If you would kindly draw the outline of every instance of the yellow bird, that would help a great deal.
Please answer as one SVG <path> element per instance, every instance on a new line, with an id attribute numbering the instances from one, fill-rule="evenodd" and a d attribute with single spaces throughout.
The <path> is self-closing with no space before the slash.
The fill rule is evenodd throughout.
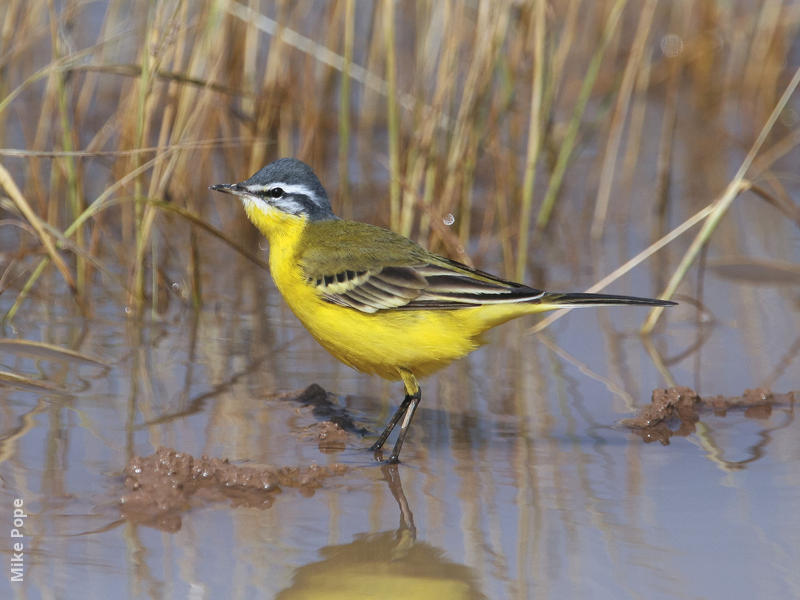
<path id="1" fill-rule="evenodd" d="M 311 334 L 331 354 L 354 369 L 405 383 L 405 398 L 371 449 L 378 452 L 401 418 L 401 429 L 388 462 L 396 463 L 422 393 L 417 378 L 430 374 L 481 346 L 483 332 L 519 316 L 572 306 L 635 305 L 664 306 L 676 303 L 656 299 L 583 293 L 551 293 L 509 281 L 432 253 L 411 240 L 389 230 L 369 224 L 339 219 L 333 212 L 325 190 L 310 167 L 297 159 L 283 158 L 269 164 L 241 183 L 211 185 L 210 189 L 239 196 L 249 219 L 270 242 L 269 262 L 272 278 L 290 308 Z"/>

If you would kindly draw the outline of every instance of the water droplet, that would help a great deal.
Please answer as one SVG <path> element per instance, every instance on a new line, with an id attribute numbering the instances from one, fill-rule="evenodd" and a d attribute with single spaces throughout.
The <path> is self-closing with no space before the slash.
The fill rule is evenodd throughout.
<path id="1" fill-rule="evenodd" d="M 663 36 L 660 41 L 660 48 L 665 57 L 672 58 L 677 57 L 682 53 L 684 45 L 683 39 L 676 34 L 669 33 Z"/>
<path id="2" fill-rule="evenodd" d="M 781 122 L 787 127 L 793 127 L 800 119 L 800 115 L 794 108 L 788 107 L 781 113 L 780 118 Z"/>
<path id="3" fill-rule="evenodd" d="M 132 314 L 133 310 L 130 306 L 125 306 L 124 308 L 124 312 L 127 316 L 128 315 Z"/>
<path id="4" fill-rule="evenodd" d="M 449 213 L 443 217 L 443 221 L 444 225 L 448 226 L 452 226 L 453 225 L 455 221 L 455 216 L 451 213 Z"/>

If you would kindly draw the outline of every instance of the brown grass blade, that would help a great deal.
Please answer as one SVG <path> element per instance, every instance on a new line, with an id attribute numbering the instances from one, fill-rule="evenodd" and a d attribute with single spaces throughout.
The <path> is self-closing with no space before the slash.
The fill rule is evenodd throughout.
<path id="1" fill-rule="evenodd" d="M 45 230 L 43 223 L 22 194 L 8 171 L 0 163 L 0 184 L 8 193 L 10 197 L 18 209 L 34 229 L 38 237 L 54 264 L 61 274 L 73 293 L 75 293 L 77 288 L 73 277 L 64 261 L 56 249 L 50 236 Z"/>

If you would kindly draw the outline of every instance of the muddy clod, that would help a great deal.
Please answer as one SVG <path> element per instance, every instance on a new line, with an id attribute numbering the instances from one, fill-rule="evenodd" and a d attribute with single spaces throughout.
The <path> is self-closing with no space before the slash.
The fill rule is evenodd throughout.
<path id="1" fill-rule="evenodd" d="M 322 486 L 325 479 L 343 474 L 348 470 L 344 465 L 321 466 L 317 465 L 281 467 L 231 464 L 228 460 L 203 456 L 198 459 L 188 454 L 161 447 L 151 456 L 133 458 L 124 470 L 124 485 L 127 491 L 120 500 L 121 512 L 125 518 L 169 531 L 180 529 L 180 513 L 187 510 L 200 498 L 207 501 L 227 500 L 238 506 L 269 508 L 282 488 L 296 488 L 304 495 L 312 495 L 316 489 Z"/>
<path id="2" fill-rule="evenodd" d="M 319 449 L 324 452 L 328 452 L 336 450 L 341 450 L 346 447 L 350 434 L 337 423 L 330 421 L 323 421 L 314 425 L 310 428 L 318 441 Z"/>
<path id="3" fill-rule="evenodd" d="M 651 403 L 640 409 L 635 417 L 622 420 L 622 425 L 630 428 L 647 442 L 658 441 L 665 445 L 669 443 L 669 438 L 675 435 L 686 436 L 694 432 L 696 423 L 700 420 L 701 410 L 710 409 L 716 416 L 725 416 L 730 409 L 742 409 L 746 418 L 765 419 L 771 415 L 773 406 L 778 403 L 785 404 L 794 402 L 794 393 L 782 394 L 775 394 L 763 388 L 748 389 L 739 397 L 712 396 L 703 398 L 689 387 L 678 386 L 670 388 L 653 390 Z"/>
<path id="4" fill-rule="evenodd" d="M 344 432 L 354 433 L 363 436 L 369 432 L 363 427 L 358 426 L 346 408 L 341 407 L 335 402 L 336 397 L 317 384 L 312 384 L 298 394 L 285 398 L 288 400 L 310 408 L 314 417 L 324 419 L 335 425 Z"/>

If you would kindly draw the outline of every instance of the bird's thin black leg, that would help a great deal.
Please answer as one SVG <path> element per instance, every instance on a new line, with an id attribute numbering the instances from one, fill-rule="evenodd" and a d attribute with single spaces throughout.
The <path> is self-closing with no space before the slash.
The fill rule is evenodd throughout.
<path id="1" fill-rule="evenodd" d="M 412 395 L 406 394 L 403 401 L 388 423 L 376 442 L 370 447 L 370 451 L 375 451 L 380 450 L 400 419 L 406 412 L 413 399 Z"/>
<path id="2" fill-rule="evenodd" d="M 392 452 L 388 461 L 391 465 L 399 462 L 399 454 L 403 444 L 416 409 L 420 402 L 421 398 L 421 390 L 419 388 L 414 394 L 406 398 L 410 399 L 410 404 L 407 409 L 405 416 L 401 425 L 401 429 Z"/>
<path id="3" fill-rule="evenodd" d="M 402 417 L 401 429 L 388 462 L 390 464 L 395 464 L 399 462 L 399 455 L 415 412 L 421 398 L 421 389 L 414 375 L 410 370 L 404 368 L 398 370 L 404 384 L 406 392 L 403 402 L 394 414 L 376 442 L 372 445 L 371 450 L 376 451 L 376 459 L 381 460 L 380 450 L 395 427 Z"/>

